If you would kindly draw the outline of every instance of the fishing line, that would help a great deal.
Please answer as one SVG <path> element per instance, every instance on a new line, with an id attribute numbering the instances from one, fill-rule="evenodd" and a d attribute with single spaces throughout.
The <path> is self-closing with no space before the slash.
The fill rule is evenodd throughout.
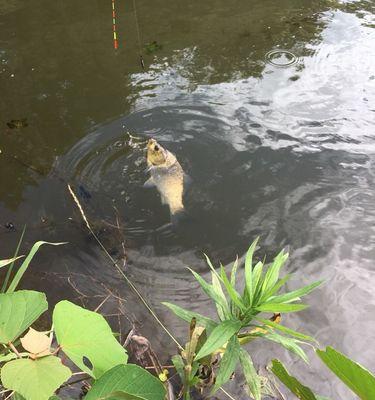
<path id="1" fill-rule="evenodd" d="M 145 66 L 142 53 L 142 43 L 139 25 L 138 18 L 136 3 L 136 0 L 133 0 L 133 7 L 135 20 L 137 35 L 138 41 L 139 53 L 140 63 L 143 70 L 145 70 Z"/>

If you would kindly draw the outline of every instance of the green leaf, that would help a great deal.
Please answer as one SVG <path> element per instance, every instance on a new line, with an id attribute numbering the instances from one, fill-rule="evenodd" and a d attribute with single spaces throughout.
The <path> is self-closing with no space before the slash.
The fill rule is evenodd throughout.
<path id="1" fill-rule="evenodd" d="M 230 316 L 228 305 L 225 299 L 224 299 L 219 295 L 217 293 L 213 286 L 209 284 L 198 274 L 194 271 L 189 268 L 195 278 L 199 283 L 204 291 L 215 303 L 220 305 L 222 307 L 224 314 L 225 318 Z"/>
<path id="2" fill-rule="evenodd" d="M 303 287 L 297 290 L 277 296 L 270 298 L 270 301 L 274 303 L 285 303 L 297 300 L 299 300 L 299 298 L 308 294 L 323 283 L 323 281 L 318 281 Z"/>
<path id="3" fill-rule="evenodd" d="M 271 266 L 268 269 L 265 276 L 262 287 L 262 292 L 263 292 L 265 296 L 274 286 L 278 280 L 279 278 L 279 273 L 281 268 L 284 264 L 288 257 L 288 254 L 281 251 L 276 257 L 273 262 Z M 263 297 L 262 295 L 262 301 L 263 299 L 264 295 Z"/>
<path id="4" fill-rule="evenodd" d="M 262 273 L 264 265 L 260 260 L 255 266 L 253 270 L 253 283 L 254 289 L 253 302 L 252 304 L 253 306 L 258 303 L 259 298 L 261 293 L 262 281 Z"/>
<path id="5" fill-rule="evenodd" d="M 241 297 L 233 285 L 229 281 L 224 268 L 221 264 L 221 276 L 222 280 L 227 292 L 231 299 L 233 303 L 238 306 L 240 310 L 244 312 L 246 308 L 241 299 Z"/>
<path id="6" fill-rule="evenodd" d="M 112 399 L 112 397 L 105 397 L 111 395 L 115 392 L 121 392 L 128 396 L 134 396 L 132 397 L 121 397 L 119 398 L 133 399 L 134 397 L 146 400 L 163 400 L 166 393 L 164 386 L 161 381 L 144 369 L 136 365 L 130 364 L 126 365 L 119 365 L 106 372 L 104 375 L 95 382 L 91 389 L 84 398 L 86 400 Z"/>
<path id="7" fill-rule="evenodd" d="M 171 360 L 176 370 L 181 378 L 182 380 L 184 377 L 184 368 L 185 366 L 182 357 L 178 354 L 176 355 L 174 355 Z"/>
<path id="8" fill-rule="evenodd" d="M 126 363 L 128 358 L 125 350 L 117 341 L 114 337 L 110 327 L 104 318 L 99 314 L 82 308 L 68 301 L 61 301 L 55 307 L 53 314 L 53 321 L 56 337 L 59 344 L 66 355 L 83 371 L 97 379 L 108 370 L 117 365 Z M 92 370 L 88 367 L 92 365 Z"/>
<path id="9" fill-rule="evenodd" d="M 20 394 L 27 400 L 48 400 L 49 398 L 59 386 L 69 379 L 71 375 L 71 371 L 67 367 L 63 365 L 58 357 L 52 356 L 47 356 L 35 360 L 29 359 L 19 359 L 11 361 L 4 365 L 1 370 L 1 379 L 3 386 L 7 389 L 13 390 Z"/>
<path id="10" fill-rule="evenodd" d="M 283 347 L 297 355 L 307 363 L 308 363 L 308 359 L 306 354 L 304 351 L 297 343 L 305 343 L 298 340 L 282 336 L 278 334 L 274 333 L 269 333 L 265 334 L 261 334 L 260 336 L 264 337 L 264 338 L 277 343 L 281 344 Z"/>
<path id="11" fill-rule="evenodd" d="M 321 350 L 316 350 L 317 354 L 330 370 L 350 388 L 355 393 L 363 400 L 371 400 L 375 399 L 375 376 L 360 364 L 350 359 L 343 354 L 328 346 L 325 351 Z"/>
<path id="12" fill-rule="evenodd" d="M 229 320 L 221 323 L 213 329 L 207 340 L 201 348 L 195 358 L 197 360 L 198 360 L 214 352 L 226 344 L 231 337 L 238 332 L 241 327 L 241 321 L 236 321 Z"/>
<path id="13" fill-rule="evenodd" d="M 263 312 L 278 313 L 284 313 L 295 312 L 300 311 L 308 307 L 307 305 L 303 304 L 293 304 L 273 303 L 265 303 L 256 307 L 256 310 Z"/>
<path id="14" fill-rule="evenodd" d="M 292 275 L 291 274 L 287 274 L 286 276 L 279 280 L 278 281 L 273 287 L 266 295 L 267 299 L 270 299 L 271 297 L 272 296 L 279 291 L 282 286 L 290 279 Z"/>
<path id="15" fill-rule="evenodd" d="M 18 355 L 12 352 L 9 353 L 5 355 L 1 355 L 0 358 L 0 363 L 4 363 L 15 359 L 18 358 L 19 358 Z M 25 357 L 29 356 L 29 353 L 27 352 L 20 352 L 22 353 L 18 353 L 21 357 Z"/>
<path id="16" fill-rule="evenodd" d="M 0 342 L 5 344 L 13 341 L 27 329 L 48 307 L 45 294 L 40 292 L 23 290 L 12 293 L 4 293 L 0 294 Z"/>
<path id="17" fill-rule="evenodd" d="M 220 280 L 217 275 L 217 274 L 212 272 L 212 286 L 216 294 L 221 300 L 222 304 L 225 304 L 225 307 L 222 306 L 221 303 L 215 302 L 216 310 L 217 308 L 217 313 L 220 319 L 221 320 L 225 320 L 227 315 L 225 310 L 229 310 L 229 306 L 221 286 Z"/>
<path id="18" fill-rule="evenodd" d="M 236 285 L 236 275 L 239 263 L 238 260 L 238 255 L 235 260 L 231 271 L 231 278 L 230 276 L 231 285 L 232 285 L 234 289 Z"/>
<path id="19" fill-rule="evenodd" d="M 255 369 L 251 358 L 249 354 L 245 350 L 241 348 L 239 356 L 240 357 L 240 361 L 246 381 L 250 391 L 255 400 L 261 400 L 261 383 L 258 375 Z"/>
<path id="20" fill-rule="evenodd" d="M 183 320 L 189 323 L 191 322 L 192 318 L 196 318 L 198 325 L 201 325 L 205 327 L 207 331 L 212 331 L 217 325 L 217 323 L 213 320 L 198 313 L 184 309 L 174 304 L 167 302 L 162 302 L 162 304 L 169 308 L 174 314 Z"/>
<path id="21" fill-rule="evenodd" d="M 254 252 L 259 238 L 256 238 L 252 244 L 251 245 L 247 252 L 245 260 L 245 291 L 248 302 L 248 305 L 251 306 L 253 302 L 253 280 L 252 261 Z"/>
<path id="22" fill-rule="evenodd" d="M 317 341 L 313 338 L 309 336 L 296 331 L 284 326 L 284 325 L 279 324 L 272 321 L 259 318 L 255 318 L 264 324 L 289 335 L 295 337 L 299 339 L 313 342 L 317 343 Z"/>
<path id="23" fill-rule="evenodd" d="M 7 290 L 7 293 L 11 293 L 14 292 L 20 281 L 22 277 L 26 271 L 31 261 L 41 245 L 45 244 L 54 245 L 54 246 L 59 245 L 66 244 L 64 243 L 53 243 L 41 241 L 37 241 L 33 246 L 28 255 L 16 273 L 14 277 Z"/>
<path id="24" fill-rule="evenodd" d="M 241 349 L 236 335 L 233 335 L 229 341 L 223 356 L 220 362 L 219 372 L 217 373 L 215 384 L 211 392 L 211 396 L 223 385 L 228 381 L 235 370 L 239 357 L 240 349 Z"/>
<path id="25" fill-rule="evenodd" d="M 272 366 L 271 370 L 285 386 L 301 400 L 317 400 L 317 399 L 313 392 L 307 387 L 301 384 L 295 377 L 291 376 L 283 365 L 279 360 L 274 359 L 272 362 Z"/>

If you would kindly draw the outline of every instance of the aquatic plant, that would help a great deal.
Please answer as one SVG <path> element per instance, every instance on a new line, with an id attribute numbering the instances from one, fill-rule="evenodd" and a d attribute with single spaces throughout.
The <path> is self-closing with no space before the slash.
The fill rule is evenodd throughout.
<path id="1" fill-rule="evenodd" d="M 92 387 L 85 396 L 87 400 L 110 399 L 163 400 L 166 393 L 165 385 L 157 378 L 144 369 L 134 364 L 127 364 L 128 357 L 125 349 L 116 339 L 104 317 L 95 312 L 87 310 L 68 301 L 60 301 L 55 307 L 53 313 L 53 325 L 48 332 L 40 332 L 30 327 L 49 307 L 44 293 L 30 290 L 15 290 L 20 280 L 40 246 L 48 242 L 36 242 L 29 254 L 18 269 L 9 285 L 8 282 L 11 274 L 7 274 L 0 297 L 0 343 L 3 348 L 0 352 L 1 376 L 2 393 L 13 394 L 14 399 L 37 400 L 59 399 L 54 393 L 62 385 L 69 380 L 72 375 L 71 369 L 62 363 L 61 357 L 67 357 L 79 370 L 91 379 Z M 0 267 L 12 267 L 19 256 L 15 255 L 12 259 L 0 260 Z M 48 243 L 55 245 L 60 243 Z M 27 334 L 21 336 L 27 330 Z"/>
<path id="2" fill-rule="evenodd" d="M 301 298 L 309 293 L 323 282 L 316 282 L 293 291 L 281 294 L 280 291 L 291 276 L 289 275 L 279 279 L 280 271 L 289 256 L 282 250 L 270 265 L 266 266 L 264 262 L 260 261 L 253 267 L 253 255 L 259 240 L 255 240 L 247 251 L 244 268 L 245 283 L 241 294 L 237 286 L 236 278 L 239 265 L 238 258 L 234 263 L 229 277 L 222 264 L 217 271 L 206 255 L 206 260 L 211 270 L 212 282 L 208 283 L 196 271 L 190 270 L 205 293 L 215 303 L 218 320 L 214 320 L 198 313 L 184 309 L 176 305 L 167 302 L 163 303 L 179 317 L 189 323 L 193 320 L 190 330 L 190 340 L 182 354 L 174 358 L 174 364 L 179 372 L 183 382 L 185 398 L 189 398 L 189 388 L 196 386 L 200 386 L 207 381 L 207 375 L 214 374 L 214 365 L 217 355 L 221 358 L 220 365 L 210 393 L 213 393 L 230 379 L 235 370 L 238 363 L 240 364 L 248 385 L 250 393 L 257 400 L 261 399 L 261 381 L 255 369 L 250 354 L 242 347 L 247 343 L 256 339 L 263 339 L 278 343 L 307 362 L 307 356 L 300 345 L 314 342 L 314 338 L 291 329 L 281 324 L 281 313 L 289 313 L 303 310 L 308 306 L 299 302 Z M 274 314 L 268 319 L 260 316 L 264 313 Z"/>

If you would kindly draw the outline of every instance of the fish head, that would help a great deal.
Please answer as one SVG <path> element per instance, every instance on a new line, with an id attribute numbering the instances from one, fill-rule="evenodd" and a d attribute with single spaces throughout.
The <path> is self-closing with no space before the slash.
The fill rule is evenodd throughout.
<path id="1" fill-rule="evenodd" d="M 149 139 L 148 143 L 147 144 L 147 161 L 148 165 L 153 166 L 160 166 L 166 163 L 167 157 L 167 153 L 165 149 L 154 139 Z"/>

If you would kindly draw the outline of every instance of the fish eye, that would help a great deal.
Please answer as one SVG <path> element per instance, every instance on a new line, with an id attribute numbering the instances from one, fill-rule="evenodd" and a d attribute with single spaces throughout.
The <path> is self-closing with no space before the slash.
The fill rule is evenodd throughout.
<path id="1" fill-rule="evenodd" d="M 156 144 L 154 148 L 156 152 L 157 151 L 159 150 L 159 146 L 157 145 Z"/>

